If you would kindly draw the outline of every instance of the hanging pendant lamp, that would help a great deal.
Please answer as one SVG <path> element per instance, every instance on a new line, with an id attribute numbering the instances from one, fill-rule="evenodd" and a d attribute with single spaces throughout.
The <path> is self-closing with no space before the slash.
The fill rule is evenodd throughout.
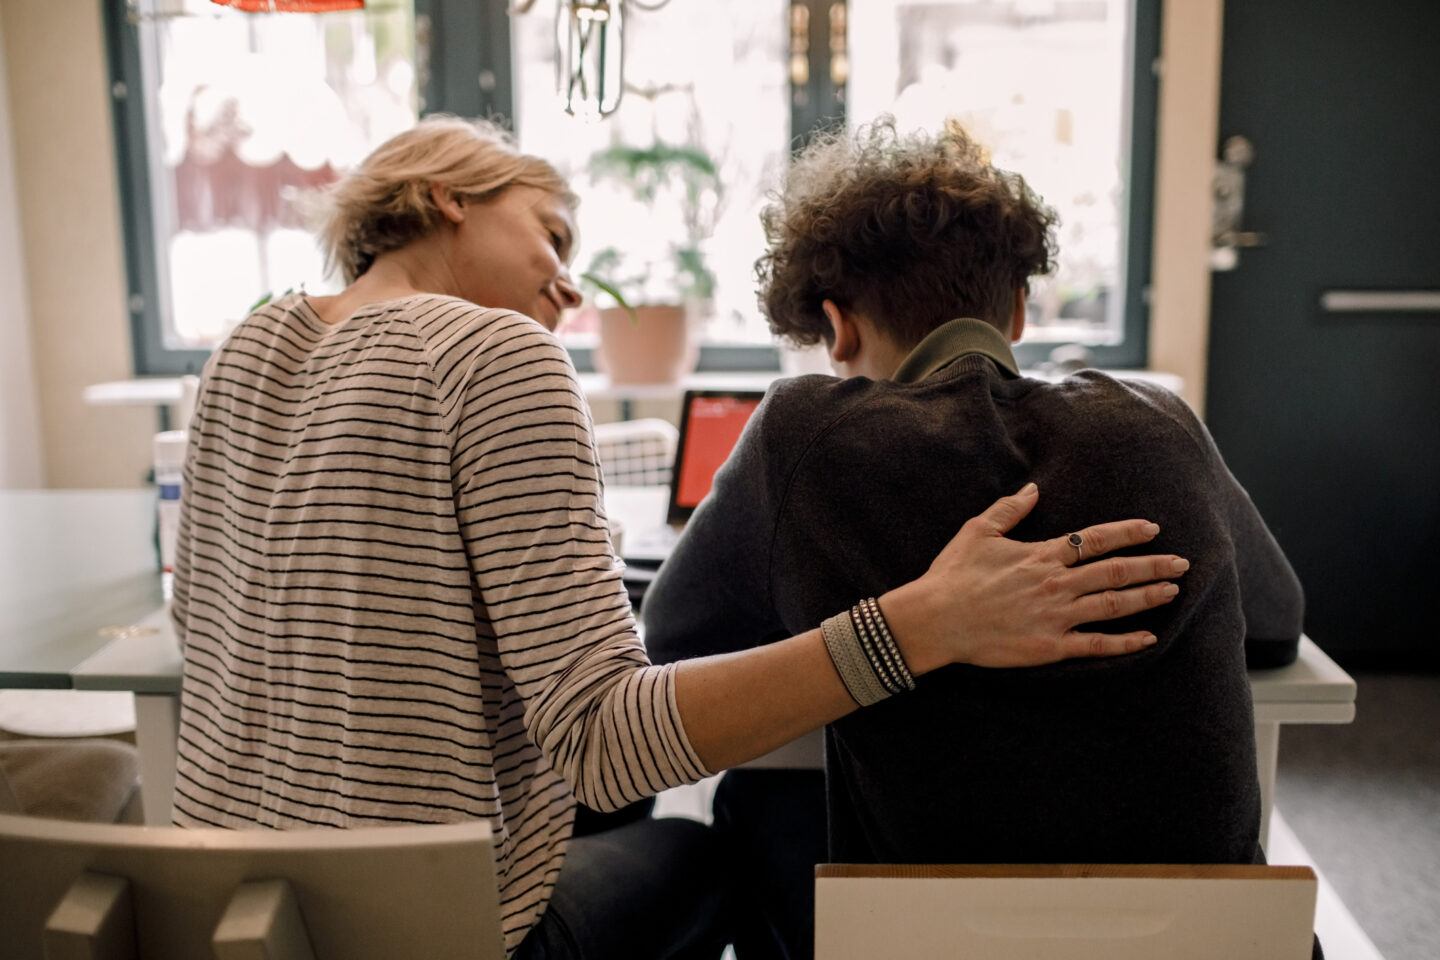
<path id="1" fill-rule="evenodd" d="M 593 119 L 604 117 L 618 109 L 624 90 L 624 29 L 625 13 L 623 0 L 558 0 L 555 27 L 557 86 L 564 110 L 570 115 Z"/>

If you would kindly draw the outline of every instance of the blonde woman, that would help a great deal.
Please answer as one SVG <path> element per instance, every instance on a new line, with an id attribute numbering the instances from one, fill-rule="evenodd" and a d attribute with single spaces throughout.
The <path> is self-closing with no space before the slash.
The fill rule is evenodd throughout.
<path id="1" fill-rule="evenodd" d="M 719 870 L 681 865 L 712 854 L 701 826 L 650 821 L 570 842 L 576 800 L 606 811 L 749 759 L 858 708 L 852 691 L 864 672 L 900 661 L 910 676 L 956 662 L 1005 667 L 1140 650 L 1151 636 L 1077 633 L 1074 626 L 1163 604 L 1170 556 L 1077 563 L 1077 549 L 1061 540 L 1029 544 L 1003 538 L 1038 498 L 1031 486 L 969 521 L 924 576 L 877 598 L 889 645 L 855 632 L 851 618 L 742 654 L 656 668 L 640 644 L 607 532 L 588 412 L 568 356 L 552 334 L 563 310 L 579 301 L 569 276 L 576 200 L 554 169 L 487 124 L 432 118 L 384 144 L 334 190 L 323 245 L 350 285 L 336 296 L 288 295 L 255 311 L 210 359 L 192 423 L 173 614 L 186 648 L 175 822 L 184 825 L 295 828 L 488 819 L 495 831 L 506 950 L 525 957 L 714 955 Z M 1087 558 L 1152 539 L 1156 527 L 1136 519 L 1082 530 Z"/>

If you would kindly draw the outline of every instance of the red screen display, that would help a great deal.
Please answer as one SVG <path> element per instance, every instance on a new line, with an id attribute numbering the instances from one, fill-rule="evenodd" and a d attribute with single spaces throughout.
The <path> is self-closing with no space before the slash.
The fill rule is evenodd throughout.
<path id="1" fill-rule="evenodd" d="M 733 449 L 748 419 L 761 400 L 730 397 L 693 397 L 688 414 L 687 433 L 680 462 L 680 473 L 676 487 L 675 502 L 678 507 L 693 509 L 709 493 L 715 474 Z"/>

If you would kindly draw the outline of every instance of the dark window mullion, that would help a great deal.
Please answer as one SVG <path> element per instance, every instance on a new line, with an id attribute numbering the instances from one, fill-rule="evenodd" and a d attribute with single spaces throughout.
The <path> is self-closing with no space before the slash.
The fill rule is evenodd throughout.
<path id="1" fill-rule="evenodd" d="M 415 0 L 417 40 L 427 44 L 424 82 L 421 115 L 440 112 L 462 116 L 499 119 L 513 128 L 514 110 L 510 18 L 505 0 Z"/>
<path id="2" fill-rule="evenodd" d="M 791 78 L 791 143 L 795 150 L 802 148 L 816 132 L 844 125 L 846 117 L 845 90 L 833 85 L 831 73 L 830 30 L 830 0 L 793 0 L 786 8 L 787 77 L 789 73 L 789 45 L 792 40 L 793 10 L 797 7 L 804 7 L 809 13 L 807 39 L 808 79 L 801 90 L 795 89 Z"/>
<path id="3" fill-rule="evenodd" d="M 759 372 L 774 372 L 780 369 L 778 348 L 770 345 L 740 345 L 722 344 L 701 344 L 696 373 Z M 568 347 L 577 371 L 584 373 L 595 372 L 595 347 Z"/>
<path id="4" fill-rule="evenodd" d="M 172 350 L 164 346 L 162 308 L 150 182 L 149 147 L 146 136 L 146 103 L 138 23 L 131 21 L 126 0 L 104 0 L 102 6 L 104 18 L 122 226 L 126 255 L 127 299 L 125 307 L 131 321 L 133 370 L 139 375 L 198 373 L 210 353 L 206 350 Z"/>

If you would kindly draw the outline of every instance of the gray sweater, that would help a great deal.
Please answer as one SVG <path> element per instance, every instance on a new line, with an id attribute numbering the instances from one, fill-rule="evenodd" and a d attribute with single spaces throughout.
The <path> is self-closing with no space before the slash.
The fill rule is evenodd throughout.
<path id="1" fill-rule="evenodd" d="M 852 713 L 826 731 L 831 858 L 843 862 L 1258 862 L 1259 797 L 1246 660 L 1275 665 L 1294 658 L 1304 608 L 1299 582 L 1249 499 L 1228 471 L 1207 432 L 1182 401 L 1160 388 L 1088 371 L 1054 384 L 1019 377 L 1004 337 L 980 320 L 956 320 L 927 337 L 890 382 L 810 376 L 774 385 L 645 599 L 646 643 L 657 662 L 733 650 L 808 630 L 861 597 L 877 595 L 920 575 L 964 521 L 1030 479 L 1041 487 L 1039 505 L 1011 536 L 1032 541 L 1109 520 L 1143 516 L 1163 528 L 1147 552 L 1175 552 L 1192 561 L 1176 602 L 1105 627 L 1150 629 L 1160 642 L 1133 656 L 1011 671 L 954 666 L 920 678 L 917 690 Z"/>

